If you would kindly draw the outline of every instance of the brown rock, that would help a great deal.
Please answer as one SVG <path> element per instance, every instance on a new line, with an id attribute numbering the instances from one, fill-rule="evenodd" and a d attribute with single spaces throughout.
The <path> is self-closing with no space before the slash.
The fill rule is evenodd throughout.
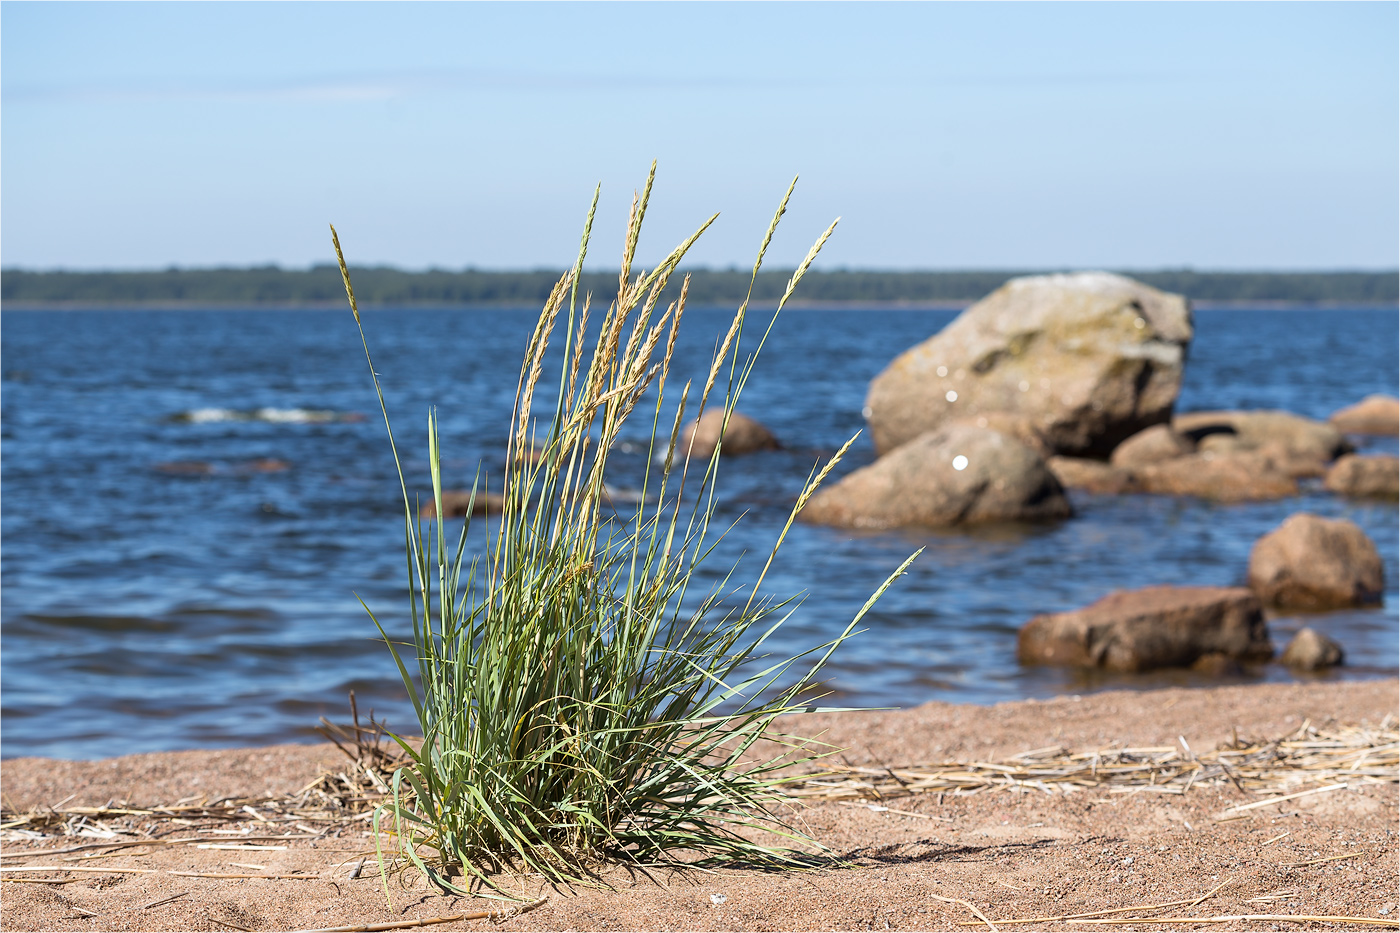
<path id="1" fill-rule="evenodd" d="M 727 427 L 724 422 L 724 412 L 721 407 L 706 411 L 702 417 L 685 428 L 678 442 L 678 451 L 683 455 L 707 460 L 722 440 L 721 453 L 727 456 L 742 455 L 763 450 L 779 449 L 780 445 L 772 433 L 759 422 L 737 411 L 730 412 Z"/>
<path id="2" fill-rule="evenodd" d="M 1310 628 L 1303 628 L 1289 641 L 1280 658 L 1281 663 L 1291 668 L 1306 671 L 1313 671 L 1342 664 L 1344 660 L 1344 653 L 1342 648 L 1336 641 Z"/>
<path id="3" fill-rule="evenodd" d="M 1248 443 L 1232 430 L 1228 432 L 1213 433 L 1202 436 L 1194 446 L 1197 452 L 1210 454 L 1214 456 L 1222 456 L 1251 451 L 1256 449 L 1255 445 Z"/>
<path id="4" fill-rule="evenodd" d="M 867 398 L 866 415 L 877 452 L 886 452 L 948 422 L 1004 411 L 1029 417 L 1055 454 L 1107 456 L 1121 441 L 1144 428 L 1169 419 L 1178 393 L 1186 350 L 1193 333 L 1188 303 L 1180 296 L 1167 294 L 1115 274 L 1091 272 L 1014 279 L 965 311 L 938 334 L 901 354 L 872 381 Z"/>
<path id="5" fill-rule="evenodd" d="M 1190 665 L 1191 670 L 1209 677 L 1221 677 L 1238 675 L 1245 672 L 1238 662 L 1224 654 L 1217 652 L 1211 652 L 1201 656 Z"/>
<path id="6" fill-rule="evenodd" d="M 1114 495 L 1142 491 L 1137 479 L 1131 471 L 1100 460 L 1056 456 L 1046 459 L 1047 466 L 1065 488 L 1086 490 L 1093 493 Z"/>
<path id="7" fill-rule="evenodd" d="M 1139 432 L 1126 440 L 1113 450 L 1110 460 L 1113 465 L 1128 468 L 1149 463 L 1154 463 L 1189 455 L 1195 451 L 1195 444 L 1167 424 L 1158 424 Z"/>
<path id="8" fill-rule="evenodd" d="M 1400 458 L 1392 456 L 1360 456 L 1351 453 L 1336 461 L 1327 472 L 1324 484 L 1327 489 L 1340 494 L 1355 497 L 1382 498 L 1394 499 L 1400 496 Z"/>
<path id="9" fill-rule="evenodd" d="M 1335 412 L 1329 419 L 1330 423 L 1339 430 L 1349 433 L 1394 436 L 1400 433 L 1400 398 L 1378 394 L 1369 396 L 1358 403 Z"/>
<path id="10" fill-rule="evenodd" d="M 1172 421 L 1173 428 L 1197 444 L 1198 451 L 1228 453 L 1243 451 L 1263 451 L 1271 455 L 1277 469 L 1293 477 L 1324 474 L 1326 464 L 1353 449 L 1338 430 L 1331 425 L 1282 411 L 1257 410 L 1196 412 L 1177 415 Z"/>
<path id="11" fill-rule="evenodd" d="M 1254 451 L 1222 456 L 1206 452 L 1137 467 L 1131 472 L 1141 490 L 1150 493 L 1170 495 L 1186 495 L 1223 502 L 1272 500 L 1296 495 L 1298 491 L 1296 480 L 1278 469 L 1271 457 Z"/>
<path id="12" fill-rule="evenodd" d="M 1258 598 L 1245 588 L 1155 586 L 1137 590 L 1115 592 L 1080 610 L 1034 617 L 1021 629 L 1018 640 L 1018 659 L 1025 664 L 1050 664 L 1133 672 L 1163 667 L 1186 667 L 1201 663 L 1204 670 L 1227 661 L 1264 661 L 1274 654 Z"/>
<path id="13" fill-rule="evenodd" d="M 1234 433 L 1215 433 L 1202 437 L 1197 448 L 1198 452 L 1212 459 L 1243 454 L 1255 456 L 1266 462 L 1271 470 L 1293 478 L 1325 476 L 1328 468 L 1328 460 L 1288 446 L 1281 442 L 1270 442 L 1260 445 L 1250 443 Z"/>
<path id="14" fill-rule="evenodd" d="M 470 508 L 470 514 L 474 516 L 498 514 L 504 509 L 504 500 L 501 496 L 478 491 L 473 502 L 471 490 L 444 490 L 442 494 L 443 509 L 447 517 L 454 518 L 466 517 Z M 421 504 L 419 514 L 421 518 L 432 519 L 438 517 L 434 501 L 429 497 L 426 502 Z"/>
<path id="15" fill-rule="evenodd" d="M 964 424 L 995 431 L 1022 443 L 1043 458 L 1048 458 L 1054 454 L 1053 447 L 1037 425 L 1033 417 L 1012 412 L 987 412 L 978 415 L 949 422 L 951 424 Z"/>
<path id="16" fill-rule="evenodd" d="M 1330 461 L 1314 457 L 1304 452 L 1300 452 L 1282 445 L 1266 444 L 1253 451 L 1270 462 L 1275 471 L 1296 479 L 1311 477 L 1324 477 L 1330 466 Z"/>
<path id="17" fill-rule="evenodd" d="M 1344 519 L 1331 520 L 1307 513 L 1299 513 L 1289 517 L 1279 528 L 1261 537 L 1252 549 L 1249 565 L 1249 585 L 1266 604 L 1296 609 L 1324 609 L 1379 603 L 1384 583 L 1383 565 L 1375 545 L 1357 525 Z"/>
<path id="18" fill-rule="evenodd" d="M 1068 517 L 1072 511 L 1061 486 L 1040 457 L 1024 445 L 997 432 L 959 423 L 928 433 L 843 478 L 838 484 L 819 491 L 800 513 L 805 521 L 846 527 L 881 528 L 908 525 L 949 526 L 981 522 L 1046 520 Z"/>

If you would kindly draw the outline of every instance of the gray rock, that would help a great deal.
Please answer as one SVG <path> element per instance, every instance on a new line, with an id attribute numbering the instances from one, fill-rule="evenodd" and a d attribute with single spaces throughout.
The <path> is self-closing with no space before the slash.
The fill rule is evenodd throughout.
<path id="1" fill-rule="evenodd" d="M 1361 456 L 1350 454 L 1339 458 L 1327 472 L 1324 483 L 1328 490 L 1351 497 L 1393 499 L 1400 497 L 1400 458 L 1393 456 Z"/>
<path id="2" fill-rule="evenodd" d="M 866 413 L 875 447 L 881 454 L 952 421 L 1001 411 L 1029 417 L 1054 453 L 1106 457 L 1122 441 L 1148 426 L 1168 420 L 1179 390 L 1185 356 L 1193 332 L 1189 304 L 1180 296 L 1163 293 L 1125 277 L 1099 272 L 1015 278 L 962 313 L 941 332 L 898 356 L 870 385 Z"/>
<path id="3" fill-rule="evenodd" d="M 1310 628 L 1302 628 L 1290 641 L 1280 657 L 1280 662 L 1291 668 L 1306 671 L 1314 671 L 1342 664 L 1344 660 L 1343 648 L 1336 641 Z"/>
<path id="4" fill-rule="evenodd" d="M 701 418 L 686 427 L 678 440 L 677 449 L 680 455 L 708 460 L 717 445 L 721 447 L 721 456 L 737 456 L 764 450 L 778 449 L 780 444 L 771 432 L 756 420 L 737 411 L 731 411 L 726 427 L 723 408 L 712 408 L 704 413 Z"/>
<path id="5" fill-rule="evenodd" d="M 799 515 L 808 522 L 856 528 L 883 528 L 907 525 L 952 526 L 981 522 L 1046 520 L 1068 517 L 1072 512 L 1061 485 L 1036 453 L 1017 441 L 995 431 L 960 423 L 921 436 L 815 494 Z"/>
<path id="6" fill-rule="evenodd" d="M 1341 409 L 1330 416 L 1329 421 L 1335 428 L 1348 433 L 1393 436 L 1400 432 L 1400 400 L 1390 395 L 1370 395 L 1357 404 Z"/>
<path id="7" fill-rule="evenodd" d="M 1379 603 L 1384 585 L 1384 570 L 1380 556 L 1374 544 L 1358 526 L 1344 519 L 1331 520 L 1307 513 L 1298 513 L 1291 516 L 1277 529 L 1259 538 L 1252 549 L 1249 564 L 1249 585 L 1265 604 L 1295 609 L 1326 609 Z"/>
<path id="8" fill-rule="evenodd" d="M 1036 616 L 1022 627 L 1018 639 L 1018 659 L 1025 664 L 1047 664 L 1135 672 L 1164 667 L 1222 667 L 1220 662 L 1269 660 L 1274 653 L 1258 598 L 1245 588 L 1156 586 L 1135 590 L 1114 592 L 1087 607 L 1074 611 Z"/>

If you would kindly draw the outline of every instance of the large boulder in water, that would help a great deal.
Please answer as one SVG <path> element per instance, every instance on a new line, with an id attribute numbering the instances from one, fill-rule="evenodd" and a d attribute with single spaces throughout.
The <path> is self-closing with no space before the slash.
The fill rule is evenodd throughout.
<path id="1" fill-rule="evenodd" d="M 1011 412 L 986 412 L 981 414 L 951 421 L 946 424 L 967 424 L 990 429 L 1018 441 L 1028 447 L 1043 458 L 1049 458 L 1055 455 L 1053 447 L 1039 429 L 1033 416 Z"/>
<path id="2" fill-rule="evenodd" d="M 1164 667 L 1183 667 L 1220 661 L 1266 661 L 1274 654 L 1258 598 L 1245 588 L 1155 586 L 1137 590 L 1114 592 L 1087 607 L 1074 611 L 1036 616 L 1021 629 L 1018 639 L 1018 658 L 1024 664 L 1048 664 L 1132 672 Z"/>
<path id="3" fill-rule="evenodd" d="M 1400 432 L 1400 400 L 1390 395 L 1370 395 L 1358 403 L 1339 410 L 1330 416 L 1329 422 L 1339 430 L 1349 433 L 1393 436 Z"/>
<path id="4" fill-rule="evenodd" d="M 1145 428 L 1169 419 L 1180 387 L 1183 365 L 1193 332 L 1188 302 L 1181 296 L 1164 293 L 1127 278 L 1101 272 L 1015 278 L 965 311 L 941 332 L 900 355 L 870 384 L 866 412 L 876 450 L 884 453 L 946 423 L 993 412 L 1009 412 L 1029 417 L 1054 454 L 1107 457 L 1119 442 Z"/>
<path id="5" fill-rule="evenodd" d="M 1344 519 L 1331 520 L 1307 513 L 1298 513 L 1289 517 L 1280 527 L 1257 540 L 1251 552 L 1248 573 L 1249 585 L 1265 603 L 1283 608 L 1317 610 L 1380 603 L 1384 583 L 1384 567 L 1376 546 L 1358 525 Z"/>
<path id="6" fill-rule="evenodd" d="M 955 424 L 925 434 L 819 492 L 804 506 L 800 517 L 809 522 L 857 528 L 883 528 L 907 525 L 946 526 L 999 521 L 1035 521 L 1068 517 L 1072 510 L 1061 486 L 1039 455 L 1023 444 L 996 431 L 969 424 Z"/>

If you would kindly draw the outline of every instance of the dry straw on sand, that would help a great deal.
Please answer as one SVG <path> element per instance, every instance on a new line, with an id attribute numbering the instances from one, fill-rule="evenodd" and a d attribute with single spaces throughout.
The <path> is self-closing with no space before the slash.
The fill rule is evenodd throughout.
<path id="1" fill-rule="evenodd" d="M 831 767 L 787 791 L 800 798 L 888 800 L 919 793 L 972 793 L 993 789 L 1070 793 L 1083 788 L 1108 786 L 1111 792 L 1185 794 L 1192 786 L 1229 783 L 1244 792 L 1279 795 L 1230 808 L 1228 815 L 1309 794 L 1321 793 L 1358 784 L 1395 782 L 1400 764 L 1400 732 L 1389 717 L 1375 729 L 1341 726 L 1319 729 L 1307 721 L 1289 735 L 1269 741 L 1234 741 L 1198 756 L 1186 745 L 1138 748 L 1112 748 L 1075 752 L 1057 746 L 1024 752 L 1002 762 L 951 762 L 892 768 Z"/>
<path id="2" fill-rule="evenodd" d="M 153 872 L 128 876 L 134 881 L 160 878 L 182 868 L 177 847 L 249 849 L 249 853 L 220 852 L 244 862 L 253 884 L 285 887 L 293 898 L 313 889 L 300 880 L 342 881 L 357 876 L 372 859 L 368 814 L 384 799 L 386 778 L 395 764 L 394 747 L 385 744 L 378 724 L 326 727 L 347 755 L 344 767 L 330 766 L 312 783 L 287 796 L 182 801 L 166 807 L 67 807 L 60 805 L 24 813 L 4 812 L 5 841 L 52 842 L 65 837 L 74 844 L 55 849 L 14 849 L 1 853 L 0 878 L 27 892 L 101 877 L 88 869 L 111 864 L 108 858 L 162 853 Z M 1270 741 L 1229 740 L 1212 750 L 1169 758 L 1165 749 L 1097 749 L 1052 754 L 1044 749 L 995 761 L 948 762 L 934 767 L 891 767 L 896 776 L 914 773 L 959 775 L 957 788 L 910 790 L 886 775 L 883 783 L 862 772 L 856 777 L 891 794 L 936 793 L 976 798 L 965 803 L 988 813 L 1025 801 L 1062 801 L 1066 791 L 1096 796 L 1170 785 L 1180 790 L 1183 804 L 1204 794 L 1228 836 L 1265 805 L 1328 792 L 1331 787 L 1396 783 L 1398 733 L 1391 718 L 1374 728 L 1305 725 Z M 1190 926 L 1256 929 L 1280 925 L 1350 924 L 1353 928 L 1398 928 L 1400 922 L 1385 916 L 1364 916 L 1357 899 L 1314 903 L 1306 913 L 1267 913 L 1315 893 L 1311 882 L 1365 858 L 1374 872 L 1380 852 L 1312 852 L 1295 846 L 1296 855 L 1270 858 L 1268 863 L 1290 873 L 1284 890 L 1267 870 L 1253 875 L 1271 885 L 1243 895 L 1238 871 L 1201 885 L 1123 903 L 1121 887 L 1071 905 L 991 897 L 985 878 L 980 893 L 950 885 L 924 894 L 951 907 L 942 924 L 995 930 L 1054 927 Z M 439 909 L 414 921 L 382 916 L 328 929 L 366 931 L 428 927 L 459 920 L 489 920 L 490 910 L 468 914 Z M 145 899 L 190 891 L 197 899 L 227 883 L 212 871 L 180 876 L 178 889 L 154 889 Z M 1292 828 L 1259 835 L 1258 849 L 1272 853 L 1311 833 L 1315 845 L 1326 838 L 1302 824 L 1287 823 Z M 285 846 L 326 864 L 300 864 L 295 872 L 259 870 L 254 864 Z M 1047 781 L 1043 787 L 1000 777 L 1008 772 L 992 768 L 1080 771 L 1077 781 Z M 859 798 L 790 797 L 790 805 L 834 803 L 886 809 L 868 786 Z M 234 930 L 253 927 L 239 916 L 209 915 L 209 923 Z M 1222 757 L 1245 789 L 1244 802 L 1234 781 L 1220 764 Z M 851 775 L 803 775 L 816 782 Z M 997 869 L 978 859 L 974 872 Z"/>
<path id="3" fill-rule="evenodd" d="M 1221 812 L 1220 821 L 1259 807 L 1354 786 L 1400 782 L 1400 732 L 1389 717 L 1374 729 L 1343 725 L 1320 728 L 1306 722 L 1292 733 L 1272 740 L 1236 740 L 1196 756 L 1174 748 L 1112 748 L 1073 752 L 1061 748 L 1027 751 L 1000 762 L 957 762 L 881 769 L 840 767 L 806 775 L 788 788 L 788 804 L 823 800 L 890 800 L 921 793 L 963 794 L 992 792 L 1065 794 L 1091 788 L 1108 788 L 1110 792 L 1186 794 L 1192 789 L 1230 784 L 1251 795 L 1268 795 Z M 382 724 L 337 726 L 323 720 L 322 731 L 348 755 L 344 770 L 323 773 L 296 794 L 284 797 L 183 801 L 164 806 L 50 807 L 19 813 L 4 809 L 0 829 L 8 840 L 62 838 L 91 840 L 73 847 L 42 852 L 44 858 L 83 852 L 94 858 L 99 853 L 140 846 L 210 845 L 209 836 L 172 840 L 109 825 L 108 821 L 136 816 L 152 826 L 240 825 L 266 830 L 260 834 L 226 831 L 240 849 L 297 838 L 319 838 L 340 827 L 366 827 L 374 810 L 390 796 L 388 780 L 405 759 L 385 744 Z"/>

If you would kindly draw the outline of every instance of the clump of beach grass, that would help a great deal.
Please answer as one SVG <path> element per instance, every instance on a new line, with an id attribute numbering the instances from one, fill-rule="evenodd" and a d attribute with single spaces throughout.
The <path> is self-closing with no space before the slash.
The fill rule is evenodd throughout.
<path id="1" fill-rule="evenodd" d="M 671 365 L 689 288 L 686 277 L 673 301 L 660 301 L 688 250 L 716 218 L 712 216 L 650 272 L 632 270 L 656 164 L 641 194 L 633 198 L 616 294 L 595 332 L 588 327 L 595 304 L 578 286 L 600 193 L 595 190 L 576 260 L 553 288 L 524 353 L 503 480 L 504 510 L 480 553 L 468 553 L 471 508 L 453 548 L 441 521 L 421 524 L 403 472 L 379 381 L 374 378 L 399 473 L 403 498 L 413 643 L 396 646 L 377 618 L 417 714 L 422 746 L 398 739 L 408 759 L 393 775 L 391 796 L 376 812 L 375 826 L 397 841 L 397 865 L 415 867 L 443 889 L 463 893 L 503 872 L 536 872 L 552 883 L 596 883 L 601 863 L 801 865 L 800 847 L 813 844 L 776 814 L 794 766 L 815 760 L 814 744 L 773 730 L 775 718 L 807 710 L 824 664 L 917 552 L 889 576 L 836 638 L 794 656 L 771 658 L 765 645 L 798 602 L 759 593 L 763 580 L 798 511 L 855 440 L 811 473 L 756 580 L 745 588 L 727 576 L 705 593 L 696 575 L 723 530 L 712 530 L 721 450 L 695 461 L 679 448 L 682 425 L 712 405 L 722 405 L 727 422 L 775 320 L 837 224 L 827 228 L 798 267 L 753 351 L 739 349 L 750 302 L 740 304 L 697 392 L 689 381 L 672 398 Z M 629 515 L 610 506 L 604 484 L 610 450 L 639 405 L 651 424 L 651 443 L 641 497 Z M 436 415 L 428 413 L 428 446 L 435 514 L 445 515 Z M 793 179 L 765 234 L 752 271 L 757 273 L 794 188 Z M 331 228 L 349 300 L 374 375 L 348 268 Z M 787 743 L 787 752 L 772 757 L 750 754 L 760 737 Z M 554 377 L 544 374 L 550 341 L 563 341 L 562 364 Z M 541 394 L 553 403 L 543 416 L 535 404 Z"/>

